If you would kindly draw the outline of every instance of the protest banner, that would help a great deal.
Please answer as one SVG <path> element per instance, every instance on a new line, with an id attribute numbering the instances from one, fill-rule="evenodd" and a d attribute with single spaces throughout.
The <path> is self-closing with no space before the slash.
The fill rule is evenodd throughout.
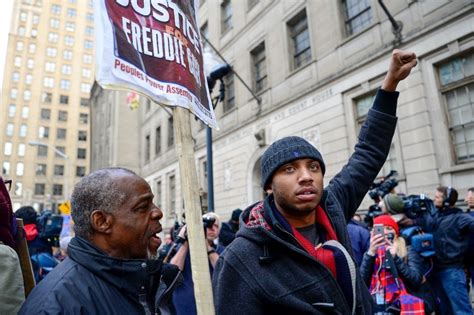
<path id="1" fill-rule="evenodd" d="M 202 223 L 200 200 L 197 189 L 197 174 L 195 164 L 189 110 L 210 127 L 217 128 L 215 117 L 203 69 L 203 57 L 199 31 L 195 10 L 199 7 L 197 0 L 178 0 L 170 1 L 148 0 L 96 0 L 95 5 L 96 37 L 96 79 L 103 88 L 121 89 L 142 94 L 161 105 L 172 106 L 180 170 L 180 176 L 186 217 L 197 313 L 203 315 L 214 315 L 214 309 L 207 251 Z M 133 105 L 136 96 L 129 93 L 129 103 Z"/>
<path id="2" fill-rule="evenodd" d="M 104 88 L 134 90 L 148 97 L 161 105 L 176 106 L 187 108 L 206 124 L 217 129 L 217 125 L 203 69 L 202 46 L 195 11 L 198 6 L 197 0 L 154 1 L 150 0 L 97 0 L 95 4 L 96 38 L 96 80 Z"/>

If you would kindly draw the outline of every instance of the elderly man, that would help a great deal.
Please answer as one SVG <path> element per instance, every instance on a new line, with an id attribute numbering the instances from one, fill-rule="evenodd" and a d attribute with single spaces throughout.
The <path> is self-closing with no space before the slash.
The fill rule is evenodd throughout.
<path id="1" fill-rule="evenodd" d="M 153 202 L 153 195 L 147 182 L 132 171 L 122 168 L 108 168 L 95 171 L 85 177 L 75 186 L 71 201 L 76 237 L 71 240 L 68 249 L 68 257 L 60 264 L 34 289 L 21 309 L 19 314 L 160 314 L 169 312 L 167 301 L 172 290 L 172 285 L 180 274 L 175 266 L 161 264 L 161 261 L 155 259 L 161 241 L 157 234 L 162 230 L 160 220 L 163 214 Z"/>
<path id="2" fill-rule="evenodd" d="M 214 294 L 217 314 L 372 314 L 368 290 L 361 279 L 351 254 L 351 246 L 347 232 L 347 222 L 351 219 L 381 168 L 387 156 L 396 124 L 397 84 L 408 75 L 417 62 L 414 53 L 394 50 L 389 70 L 362 127 L 355 150 L 348 163 L 333 179 L 325 190 L 323 183 L 326 167 L 321 154 L 313 145 L 299 137 L 286 137 L 275 142 L 266 150 L 261 159 L 262 187 L 268 195 L 263 202 L 259 202 L 247 208 L 241 215 L 240 228 L 234 240 L 219 259 L 213 277 Z"/>
<path id="3" fill-rule="evenodd" d="M 182 269 L 184 281 L 176 288 L 173 294 L 173 300 L 174 306 L 178 315 L 190 315 L 197 314 L 196 304 L 194 294 L 190 256 L 186 230 L 186 226 L 183 226 L 180 231 L 177 238 L 178 245 L 178 249 L 175 255 L 171 259 L 170 263 L 178 266 L 181 271 Z M 203 217 L 208 257 L 211 274 L 218 259 L 224 248 L 222 245 L 216 245 L 216 241 L 219 236 L 221 225 L 220 217 L 214 213 L 205 213 Z"/>

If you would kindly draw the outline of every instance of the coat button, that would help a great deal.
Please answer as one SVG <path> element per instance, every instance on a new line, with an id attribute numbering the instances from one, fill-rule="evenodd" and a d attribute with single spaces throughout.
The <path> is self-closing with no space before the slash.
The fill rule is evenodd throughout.
<path id="1" fill-rule="evenodd" d="M 147 265 L 144 261 L 141 265 L 142 268 L 146 268 L 147 266 Z"/>

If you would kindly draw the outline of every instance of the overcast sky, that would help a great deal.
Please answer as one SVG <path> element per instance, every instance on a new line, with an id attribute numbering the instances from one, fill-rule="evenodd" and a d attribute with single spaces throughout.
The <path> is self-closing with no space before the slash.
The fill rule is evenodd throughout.
<path id="1" fill-rule="evenodd" d="M 12 8 L 14 0 L 2 0 L 2 11 L 6 13 L 0 19 L 0 87 L 2 86 L 3 78 L 4 67 L 6 52 L 7 47 L 8 35 L 10 25 Z"/>

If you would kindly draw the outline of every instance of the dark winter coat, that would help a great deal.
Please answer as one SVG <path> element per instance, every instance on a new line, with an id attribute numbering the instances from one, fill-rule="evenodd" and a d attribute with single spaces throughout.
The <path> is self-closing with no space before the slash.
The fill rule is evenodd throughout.
<path id="1" fill-rule="evenodd" d="M 403 282 L 406 286 L 409 292 L 417 292 L 421 287 L 423 276 L 423 271 L 424 267 L 423 260 L 419 254 L 410 246 L 407 246 L 407 256 L 405 260 L 397 256 L 394 259 L 395 265 L 397 269 L 399 278 L 401 278 Z M 375 256 L 371 256 L 365 253 L 360 267 L 360 271 L 363 279 L 367 286 L 370 286 L 370 284 L 374 270 Z"/>
<path id="2" fill-rule="evenodd" d="M 241 216 L 240 229 L 237 233 L 236 238 L 226 249 L 218 261 L 213 276 L 214 298 L 217 314 L 344 314 L 352 314 L 349 306 L 335 278 L 326 266 L 322 264 L 305 251 L 272 217 L 268 196 L 265 201 L 265 220 L 271 227 L 271 232 L 261 226 L 250 228 L 246 225 L 251 208 L 247 208 Z M 388 153 L 396 124 L 396 117 L 386 113 L 395 113 L 397 93 L 379 91 L 360 133 L 358 143 L 347 165 L 330 182 L 324 192 L 320 205 L 327 214 L 336 232 L 338 240 L 351 254 L 352 250 L 346 227 L 382 166 Z M 371 314 L 371 298 L 366 287 L 361 278 L 357 275 L 356 304 L 356 314 Z"/>
<path id="3" fill-rule="evenodd" d="M 417 219 L 416 224 L 420 226 L 427 232 L 433 233 L 435 249 L 435 266 L 440 269 L 456 267 L 460 268 L 464 268 L 464 257 L 467 251 L 469 243 L 469 234 L 474 232 L 474 217 L 462 212 L 462 209 L 452 208 L 451 209 L 438 211 L 434 217 L 427 216 L 422 219 Z"/>
<path id="4" fill-rule="evenodd" d="M 370 243 L 370 233 L 368 229 L 364 226 L 353 219 L 351 219 L 347 226 L 349 237 L 353 251 L 353 255 L 356 262 L 358 266 L 360 266 L 365 252 L 369 249 Z"/>
<path id="5" fill-rule="evenodd" d="M 161 261 L 129 260 L 115 259 L 107 255 L 86 240 L 76 237 L 71 240 L 68 249 L 69 257 L 62 262 L 42 281 L 33 290 L 20 310 L 19 314 L 156 314 L 170 314 L 172 310 L 168 308 L 171 292 L 180 275 L 178 267 L 170 265 L 162 265 Z"/>

